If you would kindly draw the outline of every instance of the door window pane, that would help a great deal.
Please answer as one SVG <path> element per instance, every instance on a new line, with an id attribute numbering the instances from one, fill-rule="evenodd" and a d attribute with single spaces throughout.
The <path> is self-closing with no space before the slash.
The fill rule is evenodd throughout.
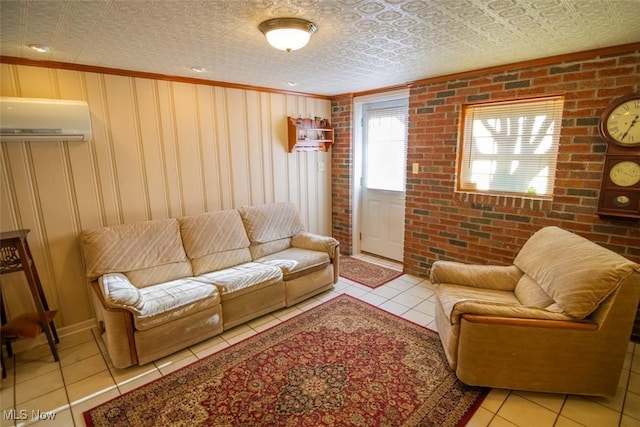
<path id="1" fill-rule="evenodd" d="M 374 189 L 405 192 L 406 169 L 407 121 L 407 107 L 405 101 L 400 104 L 385 102 L 365 106 L 365 175 L 365 186 L 370 189 Z"/>

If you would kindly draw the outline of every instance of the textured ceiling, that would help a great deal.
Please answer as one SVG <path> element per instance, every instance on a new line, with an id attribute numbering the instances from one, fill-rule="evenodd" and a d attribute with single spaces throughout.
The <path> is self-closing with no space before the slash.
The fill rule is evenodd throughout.
<path id="1" fill-rule="evenodd" d="M 323 95 L 332 95 L 383 88 L 441 75 L 557 55 L 636 42 L 640 42 L 640 0 L 205 0 L 38 1 L 0 0 L 0 55 L 89 65 L 188 77 Z M 257 27 L 260 22 L 275 17 L 300 17 L 313 21 L 318 27 L 308 46 L 301 50 L 288 53 L 271 48 Z M 27 48 L 30 43 L 51 46 L 50 52 L 41 54 Z M 196 73 L 190 69 L 195 66 L 206 68 L 204 73 Z"/>

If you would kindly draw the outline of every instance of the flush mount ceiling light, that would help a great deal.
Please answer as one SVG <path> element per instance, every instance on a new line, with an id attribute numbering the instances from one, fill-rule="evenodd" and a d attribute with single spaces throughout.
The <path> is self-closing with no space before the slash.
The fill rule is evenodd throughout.
<path id="1" fill-rule="evenodd" d="M 317 30 L 317 26 L 313 23 L 304 19 L 298 18 L 275 18 L 261 23 L 258 28 L 266 37 L 269 44 L 277 49 L 289 52 L 304 47 L 309 41 L 311 35 Z"/>
<path id="2" fill-rule="evenodd" d="M 33 50 L 40 53 L 45 53 L 50 51 L 50 47 L 45 45 L 35 44 L 32 44 L 28 45 L 28 47 Z"/>

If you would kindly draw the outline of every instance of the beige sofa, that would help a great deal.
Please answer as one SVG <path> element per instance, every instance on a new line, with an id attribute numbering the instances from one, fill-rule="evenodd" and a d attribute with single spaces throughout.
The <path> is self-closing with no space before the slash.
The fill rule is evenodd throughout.
<path id="1" fill-rule="evenodd" d="M 120 368 L 150 362 L 218 334 L 223 331 L 283 307 L 289 306 L 333 287 L 338 278 L 339 244 L 335 239 L 306 232 L 294 205 L 289 202 L 211 212 L 178 218 L 157 220 L 85 230 L 81 236 L 87 279 L 91 282 L 93 304 L 105 345 L 114 366 Z"/>
<path id="2" fill-rule="evenodd" d="M 461 381 L 467 384 L 512 389 L 590 395 L 612 395 L 616 392 L 640 296 L 640 266 L 584 238 L 556 227 L 546 227 L 535 233 L 522 248 L 511 266 L 468 265 L 445 261 L 434 262 L 431 272 L 431 281 L 437 285 L 436 324 L 450 365 Z"/>

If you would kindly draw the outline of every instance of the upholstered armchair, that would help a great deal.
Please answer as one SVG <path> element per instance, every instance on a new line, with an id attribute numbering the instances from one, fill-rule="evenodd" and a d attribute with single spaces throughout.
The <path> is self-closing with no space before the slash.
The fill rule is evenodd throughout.
<path id="1" fill-rule="evenodd" d="M 640 265 L 577 235 L 556 227 L 546 227 L 535 233 L 524 245 L 511 266 L 470 265 L 447 261 L 437 261 L 432 265 L 431 280 L 437 287 L 436 324 L 450 365 L 460 380 L 466 384 L 511 389 L 589 395 L 612 395 L 616 392 L 640 296 Z"/>

